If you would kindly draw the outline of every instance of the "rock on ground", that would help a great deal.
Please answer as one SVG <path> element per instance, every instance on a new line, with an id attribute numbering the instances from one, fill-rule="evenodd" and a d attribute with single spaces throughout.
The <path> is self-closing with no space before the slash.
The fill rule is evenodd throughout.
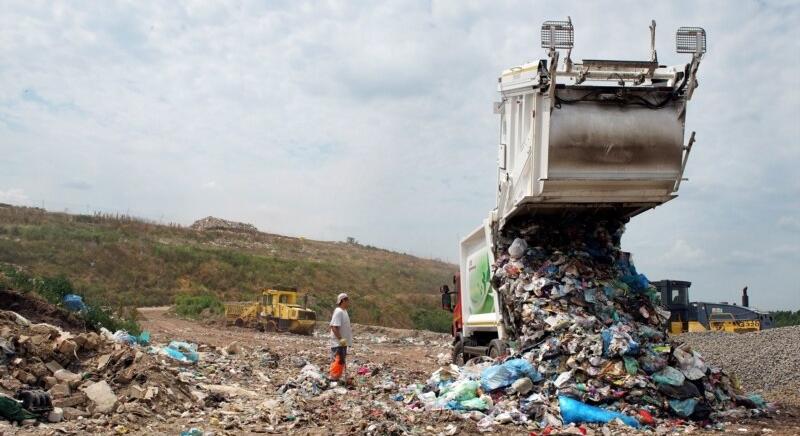
<path id="1" fill-rule="evenodd" d="M 769 393 L 777 393 L 789 396 L 788 400 L 800 405 L 800 326 L 790 326 L 743 334 L 716 332 L 685 333 L 677 336 L 676 339 L 687 343 L 701 353 L 706 360 L 711 364 L 733 372 L 739 377 L 745 389 Z"/>

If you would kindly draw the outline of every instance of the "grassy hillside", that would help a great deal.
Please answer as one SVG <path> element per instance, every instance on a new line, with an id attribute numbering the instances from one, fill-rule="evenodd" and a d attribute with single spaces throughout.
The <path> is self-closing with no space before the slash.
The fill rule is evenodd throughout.
<path id="1" fill-rule="evenodd" d="M 309 302 L 321 317 L 329 315 L 336 293 L 346 291 L 354 298 L 351 317 L 357 322 L 395 327 L 423 327 L 418 324 L 447 314 L 438 312 L 438 286 L 451 280 L 456 265 L 343 242 L 324 242 L 263 233 L 236 233 L 225 231 L 197 231 L 178 226 L 166 226 L 127 217 L 91 216 L 46 212 L 41 209 L 0 206 L 0 262 L 14 264 L 38 276 L 65 276 L 83 293 L 96 301 L 104 301 L 110 306 L 143 306 L 171 304 L 177 295 L 213 294 L 224 300 L 240 300 L 252 298 L 258 289 L 272 285 L 294 285 L 310 295 Z"/>

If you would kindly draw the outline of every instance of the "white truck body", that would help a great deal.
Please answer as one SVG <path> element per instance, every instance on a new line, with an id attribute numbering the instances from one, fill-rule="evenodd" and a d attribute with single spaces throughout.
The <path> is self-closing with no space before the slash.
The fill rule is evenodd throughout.
<path id="1" fill-rule="evenodd" d="M 504 70 L 497 82 L 501 100 L 493 106 L 500 119 L 496 208 L 478 228 L 460 241 L 460 293 L 463 326 L 462 338 L 467 347 L 485 347 L 486 338 L 506 339 L 497 299 L 490 283 L 490 266 L 495 260 L 494 234 L 515 218 L 541 214 L 614 207 L 622 216 L 631 217 L 676 197 L 694 137 L 684 146 L 684 124 L 687 104 L 696 85 L 695 74 L 702 54 L 698 49 L 690 64 L 663 67 L 654 59 L 650 61 L 587 60 L 573 64 L 568 56 L 562 68 L 558 69 L 558 53 L 551 49 L 549 59 Z M 705 35 L 703 31 L 701 50 L 705 51 Z M 469 341 L 478 335 L 483 339 Z"/>

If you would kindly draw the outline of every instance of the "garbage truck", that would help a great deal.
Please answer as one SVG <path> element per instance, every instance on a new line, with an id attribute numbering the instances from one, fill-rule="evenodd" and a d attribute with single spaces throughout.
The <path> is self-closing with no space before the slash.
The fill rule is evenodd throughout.
<path id="1" fill-rule="evenodd" d="M 482 224 L 460 241 L 459 271 L 454 278 L 457 297 L 453 317 L 453 359 L 457 364 L 472 356 L 487 355 L 494 357 L 504 354 L 511 338 L 505 328 L 496 292 L 491 283 L 491 266 L 499 255 L 495 241 L 499 232 L 516 221 L 537 216 L 607 212 L 625 220 L 676 198 L 695 138 L 694 132 L 687 138 L 685 132 L 687 105 L 698 85 L 697 74 L 700 62 L 706 50 L 706 33 L 701 27 L 681 27 L 675 32 L 676 51 L 692 56 L 688 63 L 669 66 L 659 63 L 655 42 L 655 21 L 651 22 L 649 59 L 640 61 L 588 59 L 573 62 L 574 28 L 569 18 L 565 21 L 545 21 L 541 28 L 541 44 L 548 58 L 507 69 L 498 78 L 499 101 L 494 104 L 494 111 L 499 117 L 496 206 Z"/>

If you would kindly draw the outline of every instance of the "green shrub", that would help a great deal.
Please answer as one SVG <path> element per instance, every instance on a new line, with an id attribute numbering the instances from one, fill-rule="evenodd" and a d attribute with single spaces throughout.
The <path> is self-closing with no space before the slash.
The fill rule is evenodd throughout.
<path id="1" fill-rule="evenodd" d="M 800 325 L 800 310 L 795 312 L 789 311 L 776 311 L 771 313 L 774 319 L 776 327 L 783 327 L 787 326 Z"/>
<path id="2" fill-rule="evenodd" d="M 60 304 L 62 301 L 64 296 L 70 294 L 75 294 L 75 291 L 70 281 L 65 276 L 59 276 L 55 277 L 46 277 L 36 280 L 36 292 L 39 294 L 52 304 Z"/>
<path id="3" fill-rule="evenodd" d="M 224 313 L 224 306 L 216 295 L 210 294 L 203 294 L 201 295 L 177 295 L 175 298 L 175 310 L 178 315 L 191 318 L 197 318 L 205 309 L 209 309 L 212 314 L 218 315 Z"/>
<path id="4" fill-rule="evenodd" d="M 430 309 L 417 309 L 410 315 L 415 329 L 422 330 L 427 330 L 436 332 L 447 333 L 451 332 L 452 314 L 444 310 Z"/>
<path id="5" fill-rule="evenodd" d="M 0 272 L 5 278 L 4 282 L 6 286 L 19 292 L 26 293 L 32 291 L 34 287 L 32 278 L 23 272 L 8 264 L 2 264 L 0 267 Z"/>
<path id="6" fill-rule="evenodd" d="M 54 277 L 32 277 L 10 265 L 2 264 L 0 268 L 0 287 L 5 286 L 14 290 L 25 293 L 33 291 L 41 296 L 51 304 L 60 306 L 66 294 L 80 294 L 68 279 L 62 275 Z M 84 296 L 84 301 L 88 308 L 87 312 L 83 316 L 88 325 L 96 331 L 103 327 L 113 332 L 117 330 L 125 330 L 133 334 L 139 334 L 141 329 L 135 319 L 115 317 L 111 309 L 101 307 L 97 302 Z"/>
<path id="7" fill-rule="evenodd" d="M 90 327 L 96 330 L 100 330 L 101 326 L 113 332 L 120 330 L 124 330 L 134 335 L 138 335 L 141 331 L 141 328 L 135 320 L 130 318 L 126 319 L 115 318 L 109 310 L 96 306 L 88 305 L 88 310 L 85 316 L 85 320 Z"/>

